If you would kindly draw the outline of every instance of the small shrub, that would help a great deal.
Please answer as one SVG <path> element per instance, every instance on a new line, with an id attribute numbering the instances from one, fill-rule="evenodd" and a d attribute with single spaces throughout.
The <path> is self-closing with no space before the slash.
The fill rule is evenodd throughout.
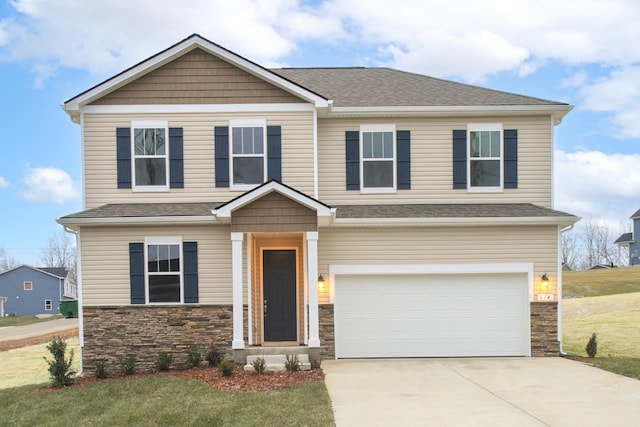
<path id="1" fill-rule="evenodd" d="M 95 361 L 95 378 L 99 379 L 103 379 L 107 377 L 106 365 L 106 361 L 104 359 L 100 359 Z"/>
<path id="2" fill-rule="evenodd" d="M 264 373 L 266 369 L 266 362 L 264 358 L 263 357 L 259 357 L 252 361 L 251 365 L 254 369 L 256 373 L 260 375 Z"/>
<path id="3" fill-rule="evenodd" d="M 295 354 L 291 355 L 286 355 L 285 368 L 286 370 L 291 372 L 295 372 L 299 371 L 301 367 L 298 356 Z"/>
<path id="4" fill-rule="evenodd" d="M 194 368 L 199 367 L 202 360 L 202 356 L 199 347 L 195 344 L 191 344 L 188 349 L 187 358 L 187 363 L 190 368 Z"/>
<path id="5" fill-rule="evenodd" d="M 234 363 L 232 360 L 228 359 L 224 359 L 218 364 L 218 368 L 223 376 L 228 377 L 230 377 L 233 373 L 234 367 Z"/>
<path id="6" fill-rule="evenodd" d="M 216 348 L 216 347 L 212 345 L 209 349 L 206 355 L 206 359 L 209 367 L 216 367 L 222 361 L 223 357 L 221 351 Z"/>
<path id="7" fill-rule="evenodd" d="M 589 358 L 593 358 L 596 356 L 597 352 L 597 340 L 596 333 L 593 333 L 587 344 L 586 349 L 587 354 Z"/>
<path id="8" fill-rule="evenodd" d="M 168 352 L 160 352 L 157 357 L 154 365 L 156 370 L 160 372 L 169 370 L 170 366 L 173 361 L 173 357 L 172 353 Z"/>
<path id="9" fill-rule="evenodd" d="M 132 375 L 136 373 L 136 355 L 130 354 L 125 357 L 120 357 L 119 362 L 121 369 L 121 373 L 124 375 Z"/>
<path id="10" fill-rule="evenodd" d="M 66 341 L 59 337 L 55 337 L 46 347 L 53 357 L 53 360 L 49 360 L 43 356 L 49 367 L 48 369 L 53 386 L 58 387 L 64 387 L 72 384 L 74 380 L 73 376 L 77 373 L 75 370 L 71 368 L 74 354 L 74 350 L 71 350 L 69 358 L 66 358 L 66 349 L 67 345 Z"/>

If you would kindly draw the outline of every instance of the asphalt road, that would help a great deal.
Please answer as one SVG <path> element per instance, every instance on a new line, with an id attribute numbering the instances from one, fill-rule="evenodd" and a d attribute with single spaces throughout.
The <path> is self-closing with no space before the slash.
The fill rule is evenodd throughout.
<path id="1" fill-rule="evenodd" d="M 22 326 L 18 326 L 0 327 L 0 341 L 10 341 L 33 337 L 78 328 L 78 318 L 63 318 Z"/>

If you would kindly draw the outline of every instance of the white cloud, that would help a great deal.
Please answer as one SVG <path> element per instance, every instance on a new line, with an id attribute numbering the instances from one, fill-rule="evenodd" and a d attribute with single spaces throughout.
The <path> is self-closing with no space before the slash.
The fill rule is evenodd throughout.
<path id="1" fill-rule="evenodd" d="M 0 176 L 0 189 L 8 187 L 10 185 L 9 183 L 4 177 Z"/>
<path id="2" fill-rule="evenodd" d="M 63 204 L 68 201 L 76 199 L 81 195 L 71 178 L 65 171 L 55 168 L 33 168 L 28 170 L 23 179 L 25 190 L 21 193 L 21 197 L 29 201 L 41 203 L 50 203 Z"/>
<path id="3" fill-rule="evenodd" d="M 640 208 L 640 154 L 608 154 L 597 151 L 580 151 L 571 153 L 556 149 L 555 156 L 555 207 L 560 210 L 566 211 L 585 218 L 593 218 L 616 224 L 626 222 L 631 214 Z"/>

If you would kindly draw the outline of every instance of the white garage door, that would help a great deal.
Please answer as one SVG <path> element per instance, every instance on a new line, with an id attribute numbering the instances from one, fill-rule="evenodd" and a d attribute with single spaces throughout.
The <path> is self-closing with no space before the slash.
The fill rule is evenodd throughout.
<path id="1" fill-rule="evenodd" d="M 336 276 L 335 291 L 335 340 L 336 358 L 382 357 L 449 357 L 472 356 L 529 356 L 529 308 L 527 274 L 482 274 L 466 275 L 442 274 L 438 275 L 418 275 Z"/>

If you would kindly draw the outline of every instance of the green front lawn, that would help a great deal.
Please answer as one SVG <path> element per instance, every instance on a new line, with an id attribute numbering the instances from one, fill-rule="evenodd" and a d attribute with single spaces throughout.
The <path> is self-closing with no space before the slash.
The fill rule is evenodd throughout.
<path id="1" fill-rule="evenodd" d="M 267 393 L 261 392 L 232 392 L 218 390 L 197 380 L 166 376 L 148 376 L 143 377 L 108 381 L 45 392 L 40 386 L 29 386 L 0 390 L 0 419 L 3 425 L 69 426 L 74 425 L 94 426 L 99 425 L 122 426 L 154 425 L 259 426 L 330 426 L 334 424 L 330 401 L 324 382 L 306 382 L 290 388 Z"/>

